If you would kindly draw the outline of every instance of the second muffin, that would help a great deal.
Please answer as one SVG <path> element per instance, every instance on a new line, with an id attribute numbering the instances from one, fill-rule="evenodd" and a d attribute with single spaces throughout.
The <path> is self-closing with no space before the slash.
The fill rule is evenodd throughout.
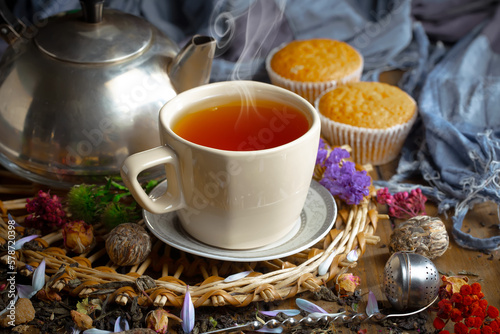
<path id="1" fill-rule="evenodd" d="M 357 82 L 333 89 L 323 93 L 316 101 L 315 105 L 320 114 L 322 125 L 322 134 L 333 145 L 350 145 L 353 151 L 352 157 L 357 162 L 363 164 L 370 163 L 374 165 L 384 164 L 396 158 L 400 151 L 417 117 L 417 109 L 416 104 L 412 97 L 397 87 L 387 84 L 376 82 Z"/>

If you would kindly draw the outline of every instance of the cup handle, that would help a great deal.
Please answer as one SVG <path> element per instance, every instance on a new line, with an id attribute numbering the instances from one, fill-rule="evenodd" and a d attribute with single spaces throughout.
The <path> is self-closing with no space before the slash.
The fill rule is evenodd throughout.
<path id="1" fill-rule="evenodd" d="M 161 214 L 179 209 L 184 206 L 184 202 L 181 188 L 178 159 L 174 151 L 166 146 L 160 146 L 155 148 L 134 154 L 126 158 L 121 168 L 121 175 L 125 184 L 129 189 L 136 201 L 145 209 L 156 214 Z M 166 192 L 160 196 L 153 199 L 148 196 L 143 189 L 138 181 L 138 176 L 142 171 L 159 165 L 165 165 L 166 177 L 168 183 Z"/>

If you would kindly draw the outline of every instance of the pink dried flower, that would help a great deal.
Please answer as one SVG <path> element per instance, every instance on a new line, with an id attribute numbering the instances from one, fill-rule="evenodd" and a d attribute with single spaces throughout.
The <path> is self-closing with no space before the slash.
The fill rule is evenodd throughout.
<path id="1" fill-rule="evenodd" d="M 27 226 L 39 229 L 44 231 L 51 230 L 55 228 L 60 228 L 66 223 L 66 214 L 63 209 L 60 199 L 57 195 L 50 196 L 49 192 L 45 192 L 40 190 L 35 198 L 31 200 L 27 198 L 26 209 L 31 214 L 26 217 L 25 222 Z"/>
<path id="2" fill-rule="evenodd" d="M 393 197 L 390 193 L 388 189 L 389 188 L 382 188 L 377 191 L 377 200 L 379 204 L 392 204 L 393 202 Z"/>
<path id="3" fill-rule="evenodd" d="M 377 202 L 380 204 L 386 204 L 388 207 L 388 212 L 389 216 L 402 219 L 406 219 L 421 215 L 426 215 L 425 207 L 426 197 L 422 192 L 420 188 L 413 189 L 409 193 L 405 191 L 391 195 L 387 188 L 382 188 L 377 191 Z"/>

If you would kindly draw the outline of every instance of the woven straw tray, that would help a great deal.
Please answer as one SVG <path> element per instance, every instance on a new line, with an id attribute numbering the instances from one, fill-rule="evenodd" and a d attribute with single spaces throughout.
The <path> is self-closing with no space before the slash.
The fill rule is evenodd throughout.
<path id="1" fill-rule="evenodd" d="M 334 226 L 323 239 L 308 249 L 284 258 L 255 262 L 234 262 L 215 260 L 189 254 L 169 246 L 154 237 L 152 251 L 147 259 L 139 265 L 121 268 L 110 261 L 104 246 L 106 234 L 99 234 L 99 226 L 94 226 L 98 242 L 90 252 L 76 256 L 63 248 L 61 231 L 54 232 L 36 239 L 36 247 L 24 248 L 16 252 L 18 274 L 30 276 L 33 272 L 27 268 L 38 266 L 43 258 L 46 262 L 47 286 L 55 295 L 67 294 L 81 298 L 96 296 L 124 305 L 136 298 L 141 306 L 164 306 L 181 307 L 187 286 L 195 307 L 232 305 L 241 308 L 259 300 L 268 302 L 288 299 L 307 291 L 319 291 L 321 286 L 333 280 L 341 273 L 357 265 L 357 261 L 347 261 L 347 254 L 354 250 L 360 258 L 367 246 L 379 243 L 379 237 L 374 234 L 379 220 L 387 217 L 378 213 L 372 186 L 371 193 L 358 205 L 347 205 L 336 198 L 338 213 Z M 21 185 L 0 185 L 0 192 L 5 200 L 0 202 L 0 242 L 7 240 L 7 213 L 11 214 L 17 222 L 22 222 L 27 213 L 24 208 L 27 194 L 36 194 L 37 186 L 20 181 Z M 252 271 L 248 276 L 232 281 L 224 278 L 245 271 Z M 17 177 L 1 169 L 0 179 L 13 181 Z M 327 266 L 326 273 L 321 275 L 317 272 L 320 265 Z M 0 256 L 1 262 L 6 263 L 8 254 L 4 251 Z M 317 167 L 314 178 L 319 178 L 322 172 Z M 16 227 L 17 233 L 23 235 L 23 227 Z"/>

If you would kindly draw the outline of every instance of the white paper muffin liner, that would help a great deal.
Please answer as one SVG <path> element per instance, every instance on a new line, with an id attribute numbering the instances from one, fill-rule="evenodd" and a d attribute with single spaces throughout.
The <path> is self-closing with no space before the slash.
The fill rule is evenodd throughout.
<path id="1" fill-rule="evenodd" d="M 272 84 L 285 88 L 303 97 L 313 105 L 319 95 L 326 91 L 351 82 L 358 82 L 361 78 L 363 67 L 363 58 L 360 53 L 361 61 L 361 66 L 352 73 L 339 80 L 335 80 L 320 82 L 305 82 L 290 80 L 283 77 L 276 73 L 271 67 L 271 60 L 275 53 L 282 49 L 287 43 L 273 49 L 266 58 L 266 69 Z"/>
<path id="2" fill-rule="evenodd" d="M 320 113 L 321 127 L 322 136 L 333 146 L 349 145 L 352 149 L 351 156 L 356 163 L 363 164 L 371 164 L 375 166 L 385 164 L 397 158 L 412 127 L 416 120 L 419 112 L 416 109 L 413 116 L 408 122 L 385 129 L 372 129 L 353 126 L 333 121 Z M 317 110 L 319 111 L 318 105 L 320 98 L 317 98 L 315 105 Z"/>

